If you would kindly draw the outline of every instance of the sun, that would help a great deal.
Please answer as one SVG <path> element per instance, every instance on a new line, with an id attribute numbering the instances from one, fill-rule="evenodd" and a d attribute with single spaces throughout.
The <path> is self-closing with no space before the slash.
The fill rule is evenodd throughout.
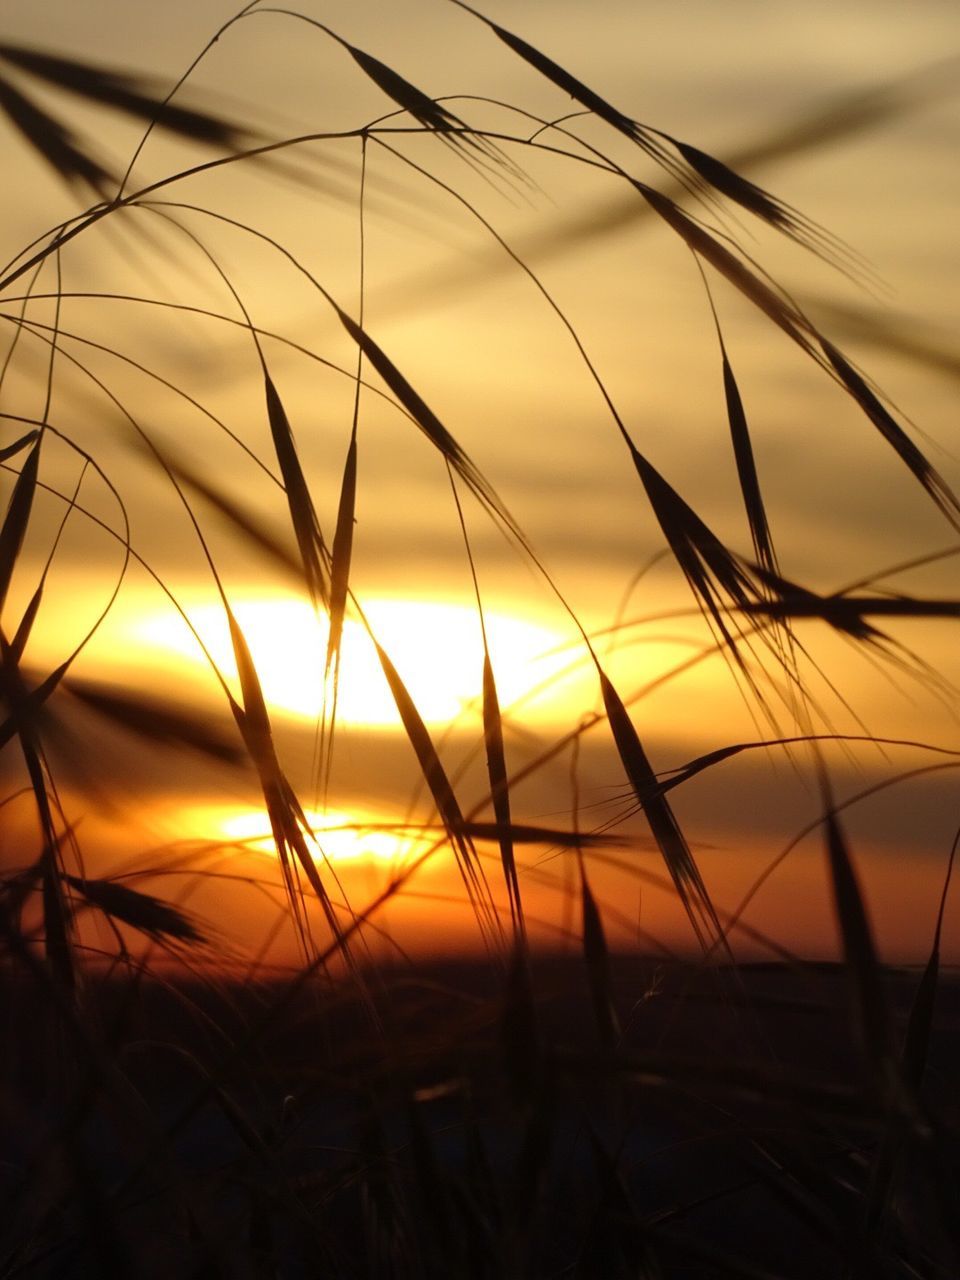
<path id="1" fill-rule="evenodd" d="M 412 841 L 402 829 L 393 831 L 377 824 L 373 819 L 362 814 L 335 810 L 317 811 L 307 809 L 305 816 L 312 832 L 311 842 L 315 854 L 333 862 L 371 861 L 393 863 L 410 853 Z M 241 844 L 248 849 L 275 856 L 276 848 L 270 829 L 269 817 L 261 807 L 242 810 L 210 808 L 201 810 L 195 817 L 194 822 L 207 838 L 216 838 Z"/>
<path id="2" fill-rule="evenodd" d="M 396 667 L 424 721 L 444 725 L 464 715 L 477 715 L 482 688 L 483 644 L 477 610 L 461 604 L 379 598 L 363 605 L 374 635 Z M 300 598 L 279 596 L 242 599 L 232 606 L 256 666 L 266 700 L 274 711 L 315 721 L 322 711 L 328 622 Z M 569 691 L 570 681 L 564 678 L 573 661 L 561 635 L 545 625 L 512 615 L 491 612 L 484 620 L 501 706 L 506 709 L 519 699 L 532 700 L 540 715 Z M 372 726 L 400 726 L 401 720 L 369 634 L 359 622 L 348 618 L 344 623 L 337 705 L 338 722 Z M 199 669 L 206 660 L 183 618 L 172 611 L 142 615 L 131 623 L 136 643 Z M 185 610 L 222 674 L 230 680 L 237 676 L 227 621 L 220 604 L 203 602 Z"/>

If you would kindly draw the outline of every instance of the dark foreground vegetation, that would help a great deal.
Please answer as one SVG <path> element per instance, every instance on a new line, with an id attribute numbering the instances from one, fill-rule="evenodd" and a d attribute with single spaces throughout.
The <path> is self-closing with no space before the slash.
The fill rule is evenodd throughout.
<path id="1" fill-rule="evenodd" d="M 23 981 L 3 984 L 7 1040 L 4 1117 L 5 1274 L 13 1276 L 462 1277 L 951 1276 L 957 1259 L 958 1107 L 955 1082 L 960 1052 L 960 986 L 944 981 L 919 1104 L 892 1096 L 865 1061 L 852 1026 L 848 987 L 842 966 L 678 966 L 615 955 L 602 1014 L 578 960 L 542 957 L 529 976 L 496 977 L 475 962 L 422 965 L 371 974 L 365 1001 L 340 984 L 203 985 L 119 979 L 91 983 L 81 1026 L 57 1015 L 43 992 Z M 920 975 L 888 971 L 883 982 L 896 1040 L 903 1043 Z"/>
<path id="2" fill-rule="evenodd" d="M 950 561 L 959 548 L 922 546 L 900 565 L 829 592 L 798 581 L 769 515 L 723 316 L 725 298 L 756 316 L 849 411 L 950 538 L 960 530 L 960 500 L 880 390 L 728 231 L 744 219 L 856 277 L 857 255 L 815 223 L 696 145 L 639 122 L 525 39 L 454 0 L 470 39 L 491 41 L 557 100 L 554 120 L 486 99 L 436 99 L 308 13 L 271 13 L 349 64 L 385 114 L 344 129 L 278 138 L 190 99 L 188 81 L 213 46 L 270 14 L 254 0 L 218 31 L 174 88 L 48 51 L 0 43 L 0 117 L 22 151 L 95 203 L 35 237 L 1 269 L 0 460 L 10 483 L 0 535 L 0 749 L 2 756 L 0 1280 L 514 1277 L 949 1279 L 960 1273 L 960 987 L 940 966 L 951 870 L 938 875 L 939 915 L 922 925 L 921 967 L 893 972 L 881 963 L 830 769 L 838 738 L 820 702 L 852 712 L 807 642 L 814 626 L 925 695 L 955 706 L 955 687 L 899 638 L 898 625 L 957 618 L 958 600 L 901 589 L 905 574 Z M 757 741 L 730 743 L 719 724 L 709 750 L 664 773 L 651 760 L 636 711 L 642 678 L 611 676 L 608 639 L 583 628 L 515 517 L 448 424 L 364 324 L 366 204 L 391 193 L 367 175 L 387 157 L 404 174 L 406 207 L 443 197 L 539 298 L 594 390 L 660 551 L 702 615 L 704 650 L 654 682 L 663 685 L 712 655 L 756 713 Z M 609 181 L 683 258 L 704 288 L 744 546 L 730 546 L 654 462 L 655 449 L 617 407 L 586 341 L 534 271 L 495 229 L 500 201 L 536 204 L 538 163 Z M 311 794 L 335 802 L 342 729 L 335 720 L 345 623 L 367 627 L 415 764 L 435 841 L 370 901 L 349 901 L 313 832 L 232 603 L 238 558 L 248 575 L 295 584 L 329 625 Z M 476 772 L 458 773 L 367 621 L 353 561 L 370 405 L 434 459 L 483 638 L 482 711 L 474 727 Z M 252 941 L 246 970 L 159 875 L 121 875 L 85 837 L 84 816 L 106 808 L 137 771 L 104 752 L 96 724 L 159 770 L 172 751 L 180 780 L 199 756 L 244 774 L 270 822 L 292 966 L 268 966 Z M 803 776 L 818 799 L 826 908 L 837 920 L 838 963 L 805 965 L 768 938 L 777 964 L 738 964 L 730 916 L 717 907 L 676 810 L 681 788 L 742 753 L 764 751 Z M 569 616 L 596 684 L 596 710 L 519 767 L 487 642 L 483 566 L 470 517 L 481 512 Z M 173 527 L 151 507 L 160 491 L 172 500 L 228 624 L 236 679 L 209 657 L 210 687 L 226 720 L 168 697 L 142 669 L 123 683 L 84 671 L 84 655 L 131 573 L 181 607 L 178 585 L 161 560 Z M 240 338 L 258 381 L 255 429 L 239 433 L 178 382 L 161 341 L 142 351 L 118 322 L 109 341 L 70 328 L 81 299 L 162 311 Z M 642 816 L 644 845 L 689 927 L 691 960 L 651 961 L 610 948 L 597 843 Z M 431 857 L 455 864 L 477 928 L 475 959 L 373 967 L 364 946 Z M 339 262 L 295 254 L 263 223 L 263 198 L 236 209 L 232 175 L 249 170 L 346 205 L 358 225 L 356 309 L 338 296 Z M 287 404 L 275 365 L 292 353 L 347 380 L 354 406 L 319 477 L 304 463 L 307 429 Z M 46 666 L 38 659 L 63 558 L 90 593 L 90 536 L 111 550 L 98 618 Z M 257 274 L 290 273 L 337 329 L 331 357 L 256 320 Z M 568 858 L 571 950 L 561 959 L 533 944 L 530 847 Z M 600 822 L 578 794 L 578 744 L 592 730 L 609 732 L 619 770 Z M 72 290 L 73 266 L 89 243 L 115 250 L 135 264 L 136 292 Z M 87 141 L 68 104 L 106 120 L 133 119 L 141 136 L 127 168 Z M 153 428 L 151 405 L 171 395 L 211 460 L 200 467 Z M 521 812 L 522 780 L 569 758 L 569 792 L 544 815 Z M 201 273 L 209 292 L 173 301 L 138 264 L 152 253 L 186 290 Z M 148 180 L 138 168 L 153 146 L 207 148 Z M 955 768 L 954 743 L 897 742 L 927 766 Z M 859 723 L 842 749 L 878 752 L 886 742 Z M 892 107 L 879 96 L 849 112 L 859 123 Z M 200 853 L 180 877 L 209 875 Z M 802 129 L 765 148 L 796 149 Z"/>

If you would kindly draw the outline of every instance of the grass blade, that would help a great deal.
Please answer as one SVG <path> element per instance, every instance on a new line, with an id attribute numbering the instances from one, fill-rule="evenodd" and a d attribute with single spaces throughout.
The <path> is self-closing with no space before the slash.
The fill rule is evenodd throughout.
<path id="1" fill-rule="evenodd" d="M 821 339 L 820 343 L 826 356 L 845 387 L 869 419 L 888 442 L 954 528 L 960 530 L 960 503 L 950 487 L 886 409 L 862 377 L 827 339 Z"/>
<path id="2" fill-rule="evenodd" d="M 691 851 L 650 764 L 636 730 L 619 695 L 603 671 L 598 668 L 604 704 L 620 759 L 639 803 L 642 808 L 696 936 L 705 951 L 718 945 L 727 946 L 721 925 Z"/>
<path id="3" fill-rule="evenodd" d="M 425 128 L 437 134 L 452 146 L 468 146 L 488 159 L 495 161 L 517 177 L 519 172 L 498 148 L 480 136 L 472 135 L 464 121 L 440 103 L 430 97 L 382 61 L 338 38 L 366 75 L 395 103 Z"/>
<path id="4" fill-rule="evenodd" d="M 674 171 L 670 158 L 653 134 L 636 121 L 627 116 L 554 61 L 526 41 L 500 26 L 461 0 L 453 0 L 454 3 L 480 20 L 509 48 L 539 73 L 592 113 L 637 144 L 649 155 L 670 172 Z"/>
<path id="5" fill-rule="evenodd" d="M 286 492 L 288 507 L 301 558 L 304 573 L 313 601 L 327 602 L 329 595 L 325 572 L 325 562 L 328 558 L 315 510 L 298 456 L 292 430 L 283 405 L 272 379 L 264 366 L 265 393 L 270 429 Z"/>
<path id="6" fill-rule="evenodd" d="M 507 831 L 511 844 L 544 844 L 564 848 L 618 846 L 628 842 L 626 838 L 613 833 L 585 833 L 526 823 L 510 822 Z M 494 823 L 466 820 L 464 824 L 464 832 L 475 840 L 501 841 L 505 828 L 499 821 Z"/>
<path id="7" fill-rule="evenodd" d="M 296 871 L 290 859 L 292 854 L 321 905 L 325 918 L 337 945 L 347 962 L 352 964 L 347 938 L 342 929 L 334 907 L 304 836 L 312 833 L 299 801 L 283 772 L 277 757 L 269 718 L 259 679 L 244 636 L 232 612 L 224 601 L 243 699 L 242 709 L 231 698 L 231 708 L 258 776 L 293 918 L 305 951 L 309 952 L 309 930 L 301 901 Z"/>
<path id="8" fill-rule="evenodd" d="M 393 393 L 431 442 L 486 507 L 500 518 L 516 537 L 523 541 L 522 533 L 492 488 L 452 435 L 371 336 L 338 307 L 337 312 L 342 324 Z"/>
<path id="9" fill-rule="evenodd" d="M 518 945 L 514 948 L 504 981 L 498 1026 L 499 1045 L 508 1082 L 517 1100 L 531 1101 L 535 1099 L 537 1087 L 541 1079 L 543 1063 L 543 1052 L 532 985 L 529 958 L 526 948 Z"/>
<path id="10" fill-rule="evenodd" d="M 177 707 L 157 699 L 126 691 L 119 687 L 71 677 L 64 685 L 71 695 L 103 717 L 127 731 L 158 745 L 190 748 L 220 762 L 236 765 L 246 758 L 246 754 L 234 739 L 225 735 L 205 717 L 184 707 Z"/>
<path id="11" fill-rule="evenodd" d="M 41 858 L 41 887 L 44 946 L 51 973 L 56 983 L 71 996 L 77 988 L 77 976 L 73 945 L 72 920 L 59 863 L 59 842 L 56 837 L 53 819 L 46 793 L 46 784 L 39 758 L 31 745 L 23 741 L 22 747 L 45 835 L 44 849 Z"/>
<path id="12" fill-rule="evenodd" d="M 912 1005 L 905 1037 L 902 1055 L 902 1063 L 905 1082 L 919 1095 L 926 1069 L 933 1020 L 933 1015 L 939 975 L 941 937 L 945 910 L 960 837 L 958 836 L 952 845 L 940 901 L 931 952 Z"/>
<path id="13" fill-rule="evenodd" d="M 373 643 L 408 739 L 416 755 L 423 775 L 455 852 L 465 885 L 480 922 L 489 924 L 492 916 L 482 869 L 466 829 L 460 805 L 428 731 L 405 685 L 385 651 L 374 638 Z"/>
<path id="14" fill-rule="evenodd" d="M 920 1101 L 932 1034 L 940 966 L 940 949 L 943 919 L 956 855 L 960 839 L 959 833 L 952 845 L 940 900 L 931 952 L 916 991 L 909 1015 L 900 1062 L 903 1083 L 908 1091 L 908 1104 L 912 1109 Z M 868 1193 L 865 1220 L 867 1232 L 871 1234 L 879 1232 L 891 1208 L 896 1181 L 900 1171 L 906 1136 L 902 1115 L 891 1107 L 887 1120 L 887 1127 L 875 1154 Z"/>
<path id="15" fill-rule="evenodd" d="M 851 251 L 828 232 L 770 193 L 710 154 L 675 138 L 670 138 L 674 147 L 703 183 L 748 211 L 774 229 L 849 274 L 850 270 L 845 261 L 851 259 Z"/>
<path id="16" fill-rule="evenodd" d="M 228 605 L 224 602 L 234 657 L 240 682 L 243 706 L 240 726 L 254 763 L 260 772 L 274 780 L 271 771 L 275 761 L 269 719 L 259 679 L 244 635 Z"/>
<path id="17" fill-rule="evenodd" d="M 22 657 L 43 598 L 43 582 L 41 581 L 27 605 L 10 645 L 10 649 L 15 661 L 19 663 Z"/>
<path id="18" fill-rule="evenodd" d="M 601 915 L 588 881 L 582 856 L 580 862 L 580 877 L 582 912 L 582 940 L 588 980 L 600 1039 L 608 1051 L 615 1049 L 620 1037 L 620 1029 L 612 994 L 609 954 Z"/>
<path id="19" fill-rule="evenodd" d="M 755 694 L 761 696 L 738 647 L 737 638 L 731 629 L 724 596 L 739 609 L 746 611 L 755 606 L 758 593 L 745 567 L 642 454 L 631 445 L 631 456 L 663 534 L 701 609 L 705 613 Z"/>
<path id="20" fill-rule="evenodd" d="M 678 139 L 672 139 L 673 144 L 684 159 L 704 182 L 717 191 L 777 229 L 790 234 L 793 222 L 792 212 L 778 200 L 756 184 L 736 172 L 723 162 L 697 148 Z"/>
<path id="21" fill-rule="evenodd" d="M 107 879 L 94 879 L 65 875 L 64 879 L 86 900 L 107 916 L 129 925 L 156 940 L 163 938 L 186 943 L 203 943 L 204 937 L 194 922 L 179 909 L 153 896 Z"/>
<path id="22" fill-rule="evenodd" d="M 819 618 L 835 628 L 857 639 L 873 640 L 882 634 L 865 621 L 865 615 L 872 602 L 866 598 L 848 597 L 837 595 L 825 597 L 775 573 L 760 569 L 761 581 L 773 591 L 775 599 L 745 605 L 746 610 L 765 614 L 778 620 L 785 618 Z"/>
<path id="23" fill-rule="evenodd" d="M 363 72 L 396 104 L 424 127 L 439 133 L 447 133 L 464 127 L 461 120 L 390 67 L 378 59 L 358 48 L 347 44 L 346 47 Z"/>
<path id="24" fill-rule="evenodd" d="M 748 749 L 751 744 L 736 744 L 724 748 L 720 748 L 700 756 L 681 767 L 668 778 L 658 780 L 658 786 L 661 792 L 665 792 L 685 782 L 700 772 L 726 760 Z"/>
<path id="25" fill-rule="evenodd" d="M 40 443 L 38 439 L 29 453 L 14 486 L 0 532 L 0 611 L 5 603 L 17 558 L 21 548 L 29 519 L 37 483 L 40 449 Z"/>
<path id="26" fill-rule="evenodd" d="M 723 340 L 720 335 L 724 389 L 729 425 L 740 487 L 757 562 L 772 573 L 779 571 L 760 486 L 750 434 L 738 385 Z"/>
<path id="27" fill-rule="evenodd" d="M 65 892 L 60 861 L 61 838 L 57 834 L 37 728 L 37 709 L 57 685 L 70 664 L 70 659 L 59 667 L 38 688 L 28 689 L 12 648 L 0 631 L 0 692 L 10 709 L 10 717 L 0 728 L 0 747 L 14 737 L 18 738 L 32 793 L 35 801 L 43 845 L 39 861 L 45 951 L 53 978 L 65 992 L 72 994 L 76 987 L 70 911 Z"/>
<path id="28" fill-rule="evenodd" d="M 290 835 L 298 829 L 284 800 L 280 766 L 275 752 L 269 719 L 258 676 L 244 636 L 231 610 L 225 604 L 232 645 L 241 686 L 242 708 L 231 698 L 231 708 L 258 776 L 294 922 L 305 949 L 307 945 L 307 930 L 295 876 L 289 857 Z"/>
<path id="29" fill-rule="evenodd" d="M 759 277 L 728 249 L 682 211 L 674 201 L 639 181 L 631 180 L 634 186 L 654 210 L 681 238 L 691 250 L 708 262 L 808 354 L 820 364 L 822 360 L 811 339 L 812 326 L 795 305 Z"/>
<path id="30" fill-rule="evenodd" d="M 85 184 L 104 200 L 116 185 L 118 178 L 83 149 L 72 130 L 43 110 L 0 75 L 0 108 L 25 140 L 69 185 Z"/>
<path id="31" fill-rule="evenodd" d="M 261 552 L 287 577 L 292 577 L 299 585 L 306 585 L 302 563 L 264 523 L 256 519 L 224 489 L 196 471 L 181 459 L 176 458 L 165 450 L 162 455 L 163 464 L 179 482 L 195 491 L 201 497 L 241 535 Z"/>
<path id="32" fill-rule="evenodd" d="M 15 456 L 30 444 L 37 438 L 38 432 L 34 430 L 27 433 L 11 443 L 0 448 L 0 463 L 5 462 L 10 458 Z"/>
<path id="33" fill-rule="evenodd" d="M 355 517 L 357 473 L 357 436 L 354 428 L 346 457 L 341 485 L 333 547 L 330 578 L 329 628 L 324 668 L 324 686 L 333 674 L 332 704 L 329 731 L 332 737 L 336 716 L 342 635 L 349 587 Z"/>
<path id="34" fill-rule="evenodd" d="M 853 995 L 855 1012 L 862 1044 L 869 1063 L 879 1082 L 884 1079 L 891 1061 L 888 1018 L 879 964 L 862 894 L 839 821 L 831 807 L 826 814 L 825 826 L 828 862 L 834 906 Z"/>
<path id="35" fill-rule="evenodd" d="M 0 44 L 0 56 L 8 62 L 56 87 L 120 111 L 192 140 L 237 151 L 252 136 L 238 125 L 200 110 L 188 108 L 164 101 L 164 95 L 150 93 L 142 79 L 123 73 L 71 59 L 50 55 L 8 44 Z"/>
<path id="36" fill-rule="evenodd" d="M 483 672 L 483 722 L 488 774 L 495 817 L 498 842 L 514 927 L 521 939 L 526 933 L 514 849 L 514 830 L 512 822 L 500 707 L 492 665 L 485 645 Z"/>
<path id="37" fill-rule="evenodd" d="M 711 579 L 741 607 L 746 606 L 755 594 L 755 588 L 745 567 L 656 469 L 639 451 L 632 450 L 633 460 L 659 524 L 677 560 L 698 596 L 707 604 L 715 598 Z M 715 607 L 711 605 L 710 610 L 718 627 L 724 622 Z"/>
<path id="38" fill-rule="evenodd" d="M 1 691 L 5 700 L 11 708 L 12 713 L 7 720 L 0 722 L 0 747 L 4 746 L 20 732 L 24 723 L 30 721 L 46 700 L 58 686 L 70 665 L 70 659 L 59 666 L 37 686 L 26 689 L 16 670 L 16 656 L 12 646 L 4 640 L 1 647 L 4 655 Z"/>

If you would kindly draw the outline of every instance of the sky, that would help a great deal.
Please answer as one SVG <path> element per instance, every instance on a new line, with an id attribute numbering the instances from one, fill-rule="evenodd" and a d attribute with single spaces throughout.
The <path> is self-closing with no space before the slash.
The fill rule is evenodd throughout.
<path id="1" fill-rule="evenodd" d="M 359 138 L 333 136 L 283 152 L 279 164 L 221 166 L 158 191 L 169 204 L 111 214 L 61 251 L 59 314 L 52 262 L 37 282 L 27 315 L 64 333 L 54 363 L 48 418 L 91 454 L 123 497 L 134 547 L 171 593 L 135 565 L 120 580 L 119 506 L 88 467 L 81 499 L 114 533 L 72 514 L 62 531 L 25 661 L 43 675 L 86 640 L 72 674 L 192 708 L 226 735 L 232 730 L 224 698 L 170 596 L 191 619 L 235 695 L 239 690 L 223 614 L 195 528 L 141 439 L 230 495 L 290 549 L 283 495 L 259 464 L 274 468 L 260 365 L 241 308 L 265 331 L 263 354 L 286 408 L 324 532 L 331 539 L 354 406 L 356 351 L 331 307 L 289 256 L 236 223 L 268 234 L 371 334 L 452 433 L 514 518 L 550 581 L 460 486 L 514 769 L 551 757 L 513 792 L 518 821 L 605 834 L 587 859 L 616 944 L 685 949 L 691 944 L 602 719 L 554 757 L 551 747 L 601 710 L 596 679 L 571 609 L 626 700 L 631 710 L 655 769 L 669 769 L 723 745 L 797 734 L 788 694 L 771 693 L 772 724 L 710 640 L 656 522 L 582 347 L 637 446 L 730 547 L 751 554 L 724 409 L 721 362 L 711 305 L 691 254 L 620 177 L 589 164 L 595 146 L 634 176 L 676 196 L 671 180 L 600 121 L 577 121 L 548 148 L 501 141 L 516 174 L 430 137 L 383 133 L 366 145 L 362 218 Z M 843 272 L 731 210 L 701 209 L 705 221 L 736 239 L 880 387 L 946 481 L 960 487 L 954 444 L 960 263 L 957 247 L 960 15 L 945 3 L 602 3 L 492 3 L 482 8 L 633 117 L 728 161 L 835 236 Z M 851 399 L 727 282 L 708 271 L 711 294 L 745 408 L 784 577 L 827 594 L 956 544 L 956 533 Z M 884 783 L 884 790 L 843 810 L 884 955 L 917 961 L 928 946 L 957 815 L 948 751 L 957 746 L 956 697 L 929 674 L 957 680 L 953 622 L 912 622 L 890 631 L 917 658 L 855 646 L 814 621 L 799 628 L 816 730 L 923 742 L 924 747 L 825 746 L 840 804 Z M 337 735 L 325 811 L 314 768 L 325 634 L 298 584 L 198 498 L 196 516 L 261 674 L 284 767 L 327 834 L 330 865 L 357 910 L 428 845 L 408 827 L 433 821 L 410 745 L 356 615 L 347 627 Z M 358 482 L 351 586 L 437 740 L 466 812 L 485 797 L 479 711 L 483 649 L 471 573 L 448 476 L 435 448 L 392 404 L 368 365 L 358 411 Z M 66 693 L 51 710 L 49 762 L 93 873 L 167 873 L 134 881 L 184 898 L 238 954 L 253 937 L 284 958 L 276 862 L 255 843 L 266 827 L 248 772 L 119 734 Z M 733 911 L 757 877 L 811 823 L 815 827 L 756 895 L 740 946 L 764 955 L 756 930 L 803 954 L 835 955 L 836 940 L 816 820 L 823 806 L 808 752 L 749 751 L 671 793 L 717 902 Z M 409 79 L 475 126 L 519 140 L 575 107 L 467 13 L 439 0 L 384 5 L 358 0 L 299 10 Z M 356 131 L 393 105 L 331 36 L 294 17 L 259 11 L 223 33 L 190 76 L 181 101 L 222 111 L 271 137 Z M 2 41 L 148 76 L 166 90 L 235 10 L 227 3 L 38 2 L 4 8 Z M 449 850 L 439 849 L 404 885 L 368 945 L 443 950 L 477 938 Z M 91 199 L 67 186 L 0 121 L 13 199 L 0 210 L 3 261 Z M 575 922 L 575 857 L 544 841 L 521 851 L 539 937 L 554 945 Z M 2 69 L 122 170 L 142 133 L 138 122 L 49 89 Z M 12 634 L 54 542 L 64 505 L 38 498 L 2 623 Z M 20 340 L 3 385 L 4 413 L 42 416 L 50 363 L 38 329 Z M 131 190 L 212 156 L 155 133 L 137 159 Z M 876 588 L 953 599 L 954 559 L 884 578 Z M 77 454 L 45 444 L 42 478 L 68 492 L 82 477 Z M 13 865 L 33 819 L 27 797 L 9 803 L 4 859 Z M 5 795 L 23 785 L 10 746 L 3 760 Z M 18 314 L 23 280 L 0 295 L 3 316 Z M 886 786 L 901 773 L 932 765 L 940 770 Z M 956 908 L 946 943 L 960 959 Z M 496 848 L 482 847 L 496 882 Z"/>

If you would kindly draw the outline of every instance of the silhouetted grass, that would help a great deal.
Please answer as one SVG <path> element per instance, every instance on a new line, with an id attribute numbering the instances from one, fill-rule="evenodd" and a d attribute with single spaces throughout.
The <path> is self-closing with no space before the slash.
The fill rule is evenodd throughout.
<path id="1" fill-rule="evenodd" d="M 0 380 L 0 464 L 11 480 L 0 536 L 0 746 L 6 758 L 0 819 L 30 799 L 36 835 L 12 825 L 0 885 L 0 990 L 4 1011 L 0 1280 L 16 1277 L 664 1277 L 952 1277 L 960 1267 L 958 987 L 940 965 L 952 852 L 923 974 L 884 967 L 841 814 L 914 773 L 958 767 L 952 758 L 834 799 L 830 745 L 955 754 L 933 743 L 835 732 L 820 710 L 806 627 L 819 621 L 862 654 L 952 700 L 949 680 L 873 622 L 957 617 L 960 600 L 881 591 L 882 579 L 937 560 L 933 553 L 828 595 L 786 577 L 746 411 L 712 290 L 730 286 L 877 430 L 953 531 L 959 500 L 877 387 L 725 228 L 728 204 L 852 276 L 861 270 L 853 250 L 726 162 L 626 114 L 536 46 L 463 3 L 465 40 L 490 35 L 578 112 L 550 123 L 503 103 L 507 124 L 490 129 L 454 110 L 307 13 L 268 11 L 347 53 L 387 114 L 346 130 L 277 138 L 177 97 L 213 43 L 263 7 L 254 0 L 222 26 L 173 89 L 50 51 L 0 44 L 0 108 L 15 137 L 94 205 L 39 235 L 0 271 L 0 316 L 9 338 Z M 639 517 L 651 516 L 713 642 L 648 686 L 624 682 L 604 631 L 588 632 L 499 491 L 366 323 L 365 201 L 370 144 L 457 205 L 559 320 L 629 455 Z M 605 178 L 695 257 L 715 324 L 721 392 L 749 552 L 730 545 L 637 444 L 574 321 L 470 194 L 479 183 L 498 200 L 535 198 L 528 167 L 541 156 Z M 294 584 L 330 626 L 315 662 L 326 689 L 313 766 L 312 793 L 335 810 L 339 681 L 347 620 L 367 629 L 431 813 L 374 829 L 417 834 L 416 848 L 365 901 L 348 895 L 290 767 L 212 531 L 219 522 L 252 577 Z M 374 393 L 433 449 L 451 489 L 482 641 L 481 706 L 466 765 L 452 762 L 367 615 L 355 565 L 359 482 L 366 464 L 362 398 Z M 741 916 L 794 838 L 735 910 L 716 900 L 674 799 L 688 781 L 761 750 L 784 758 L 819 789 L 824 875 L 843 961 L 816 965 Z M 202 644 L 222 718 L 170 691 L 75 673 L 132 565 L 154 579 L 193 630 L 179 590 L 138 546 L 151 517 L 117 476 L 144 465 L 181 503 L 227 623 L 236 683 Z M 486 622 L 490 603 L 470 529 L 468 498 L 576 625 L 601 708 L 520 756 L 522 709 L 504 707 Z M 280 875 L 250 873 L 241 839 L 153 851 L 135 871 L 107 865 L 84 841 L 84 809 L 120 803 L 122 771 L 103 764 L 118 739 L 129 760 L 186 777 L 217 765 L 256 780 Z M 305 155 L 347 143 L 359 153 L 360 306 L 356 316 L 267 225 L 156 194 L 233 165 L 285 173 Z M 61 309 L 81 296 L 236 328 L 255 360 L 267 460 L 208 407 L 155 368 L 154 353 L 96 341 L 63 327 Z M 136 226 L 149 250 L 171 229 L 196 250 L 243 318 L 186 299 L 68 289 L 63 274 L 74 247 L 98 231 Z M 769 734 L 734 744 L 713 724 L 714 748 L 659 772 L 636 708 L 641 696 L 715 654 Z M 294 267 L 350 344 L 354 371 L 295 336 L 257 325 L 218 235 Z M 478 944 L 470 961 L 377 961 L 377 944 L 401 946 L 383 919 L 421 893 L 421 869 L 444 858 L 455 866 Z M 123 559 L 119 573 L 93 564 L 106 585 L 107 607 L 52 670 L 41 669 L 31 650 L 49 615 L 48 578 L 80 526 L 98 532 Z M 335 503 L 309 464 L 302 410 L 287 410 L 269 348 L 302 352 L 355 384 Z M 257 469 L 254 488 L 153 438 L 146 410 L 98 373 L 97 354 L 174 395 Z M 671 895 L 687 919 L 694 948 L 629 953 L 610 938 L 630 909 L 597 889 L 611 866 Z M 228 943 L 229 927 L 189 904 L 195 886 L 224 893 L 225 917 L 251 900 L 282 906 L 275 930 L 295 937 L 300 961 L 280 968 L 268 960 L 272 937 Z M 125 170 L 104 159 L 70 124 L 69 100 L 135 118 L 146 130 Z M 80 385 L 137 437 L 137 453 L 80 447 L 61 388 Z M 530 896 L 553 868 L 522 856 L 530 848 L 569 860 L 567 955 L 553 954 Z M 578 772 L 580 741 L 606 731 L 617 795 L 584 823 Z M 571 757 L 568 815 L 541 821 L 523 811 L 521 786 L 567 752 Z M 216 153 L 140 185 L 134 165 L 154 131 Z M 8 388 L 25 370 L 43 406 L 27 417 Z M 743 935 L 776 957 L 768 966 L 737 960 Z M 767 156 L 809 145 L 809 128 L 768 142 Z M 623 140 L 666 181 L 663 189 L 623 160 Z M 858 128 L 892 109 L 884 95 L 852 112 Z M 620 610 L 612 634 L 624 647 L 642 627 Z M 288 528 L 272 523 L 263 506 L 280 492 Z M 428 595 L 432 583 L 414 566 L 408 591 Z M 744 830 L 761 800 L 743 787 Z M 641 813 L 650 838 L 623 827 Z M 166 876 L 187 888 L 162 897 Z"/>

